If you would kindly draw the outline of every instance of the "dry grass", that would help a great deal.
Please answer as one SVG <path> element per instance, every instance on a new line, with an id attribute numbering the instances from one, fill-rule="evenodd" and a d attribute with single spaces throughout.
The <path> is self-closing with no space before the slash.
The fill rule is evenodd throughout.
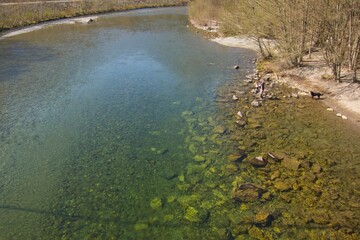
<path id="1" fill-rule="evenodd" d="M 189 9 L 189 14 L 191 19 L 200 25 L 208 24 L 208 22 L 210 22 L 214 20 L 219 21 L 221 18 L 220 13 L 222 13 L 219 8 L 221 8 L 220 0 L 206 0 L 202 1 L 195 1 L 191 2 Z"/>
<path id="2" fill-rule="evenodd" d="M 2 31 L 16 27 L 29 25 L 50 20 L 58 19 L 77 16 L 116 11 L 128 10 L 132 9 L 153 7 L 174 6 L 184 5 L 188 3 L 188 0 L 109 0 L 105 1 L 97 0 L 85 0 L 77 2 L 57 3 L 20 4 L 18 5 L 1 6 L 0 11 L 0 31 Z M 10 2 L 16 2 L 15 0 Z M 22 2 L 27 2 L 23 0 Z"/>

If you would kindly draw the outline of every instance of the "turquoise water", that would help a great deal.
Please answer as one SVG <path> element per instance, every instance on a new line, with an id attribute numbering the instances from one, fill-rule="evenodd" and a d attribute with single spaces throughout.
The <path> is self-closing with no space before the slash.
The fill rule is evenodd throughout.
<path id="1" fill-rule="evenodd" d="M 184 218 L 189 208 L 180 206 L 176 198 L 189 192 L 184 180 L 198 148 L 208 142 L 207 136 L 189 147 L 189 131 L 208 136 L 221 121 L 216 114 L 217 109 L 215 104 L 216 88 L 236 75 L 244 75 L 251 67 L 250 61 L 255 55 L 251 51 L 224 47 L 207 41 L 187 27 L 188 22 L 185 8 L 151 9 L 105 16 L 92 24 L 58 25 L 5 39 L 0 41 L 0 202 L 0 239 L 179 239 L 198 238 L 206 226 L 200 220 L 193 223 Z M 222 140 L 219 133 L 213 140 L 210 153 L 220 157 L 219 153 L 227 148 L 217 143 Z M 191 122 L 191 115 L 209 125 L 207 132 Z M 235 64 L 242 65 L 241 70 L 236 72 L 231 68 Z M 208 165 L 202 167 L 212 170 Z"/>

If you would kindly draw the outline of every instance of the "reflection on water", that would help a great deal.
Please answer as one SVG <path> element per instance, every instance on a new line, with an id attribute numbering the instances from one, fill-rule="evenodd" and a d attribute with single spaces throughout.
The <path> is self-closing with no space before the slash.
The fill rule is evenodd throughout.
<path id="1" fill-rule="evenodd" d="M 249 87 L 233 80 L 238 80 L 246 73 L 233 70 L 231 66 L 239 64 L 245 69 L 251 69 L 250 60 L 255 54 L 249 51 L 222 47 L 205 40 L 187 28 L 187 16 L 184 8 L 134 11 L 107 16 L 92 24 L 60 25 L 0 41 L 0 74 L 0 135 L 0 239 L 234 239 L 309 239 L 357 239 L 359 223 L 356 217 L 358 190 L 354 184 L 359 181 L 357 160 L 360 154 L 356 144 L 360 138 L 338 123 L 339 119 L 328 117 L 322 107 L 307 99 L 285 99 L 277 101 L 264 101 L 263 107 L 253 108 L 250 104 L 254 97 L 246 93 Z M 248 161 L 256 156 L 265 155 L 269 150 L 281 156 L 290 163 L 274 162 L 261 169 L 252 167 Z M 288 94 L 288 89 L 276 88 L 273 93 L 280 96 Z M 235 116 L 238 111 L 244 112 L 244 119 Z M 232 94 L 238 95 L 239 101 L 232 101 Z M 350 171 L 352 176 L 344 177 Z"/>

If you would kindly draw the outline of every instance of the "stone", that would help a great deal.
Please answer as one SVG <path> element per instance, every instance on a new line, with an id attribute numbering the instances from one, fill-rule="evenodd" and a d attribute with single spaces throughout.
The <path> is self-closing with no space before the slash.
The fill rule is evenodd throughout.
<path id="1" fill-rule="evenodd" d="M 162 205 L 162 200 L 159 198 L 155 198 L 151 200 L 150 205 L 152 209 L 157 210 L 161 209 Z"/>
<path id="2" fill-rule="evenodd" d="M 244 183 L 234 187 L 232 191 L 232 198 L 234 201 L 247 202 L 253 202 L 259 199 L 262 195 L 262 194 L 266 192 L 265 190 L 251 183 Z"/>
<path id="3" fill-rule="evenodd" d="M 134 230 L 137 231 L 143 231 L 148 229 L 148 224 L 146 223 L 136 223 L 134 226 Z"/>
<path id="4" fill-rule="evenodd" d="M 345 119 L 349 119 L 344 115 L 340 116 L 343 118 L 341 119 L 347 120 Z"/>
<path id="5" fill-rule="evenodd" d="M 290 158 L 284 158 L 282 162 L 282 166 L 288 169 L 296 171 L 299 169 L 301 163 L 298 160 Z"/>
<path id="6" fill-rule="evenodd" d="M 234 95 L 231 97 L 233 98 L 231 99 L 235 101 L 239 99 L 236 95 Z"/>
<path id="7" fill-rule="evenodd" d="M 237 113 L 237 117 L 238 115 L 241 119 L 243 116 L 243 115 L 241 111 L 238 111 Z"/>
<path id="8" fill-rule="evenodd" d="M 219 125 L 215 127 L 213 131 L 216 133 L 222 134 L 226 132 L 226 128 L 223 126 Z"/>
<path id="9" fill-rule="evenodd" d="M 255 216 L 255 223 L 259 225 L 268 226 L 269 226 L 274 219 L 274 218 L 271 214 L 270 212 L 265 211 L 262 211 L 258 212 Z"/>
<path id="10" fill-rule="evenodd" d="M 270 152 L 268 152 L 268 156 L 275 161 L 279 162 L 280 161 L 284 158 L 274 153 Z"/>
<path id="11" fill-rule="evenodd" d="M 256 100 L 255 100 L 251 102 L 251 106 L 258 107 L 260 106 L 260 102 Z"/>
<path id="12" fill-rule="evenodd" d="M 287 184 L 282 181 L 276 181 L 274 184 L 274 186 L 277 190 L 282 191 L 287 191 L 291 189 L 291 186 Z"/>
<path id="13" fill-rule="evenodd" d="M 177 202 L 184 208 L 186 208 L 200 201 L 201 199 L 201 195 L 197 194 L 192 194 L 194 195 L 187 195 L 181 196 L 177 198 Z"/>
<path id="14" fill-rule="evenodd" d="M 198 155 L 196 155 L 196 157 L 195 155 L 193 159 L 198 162 L 204 162 L 206 160 L 205 157 Z"/>
<path id="15" fill-rule="evenodd" d="M 276 171 L 272 173 L 270 177 L 270 180 L 274 180 L 280 177 L 280 171 Z"/>
<path id="16" fill-rule="evenodd" d="M 260 156 L 259 157 L 251 158 L 247 160 L 248 163 L 255 167 L 265 167 L 268 163 L 268 161 L 264 158 Z"/>
<path id="17" fill-rule="evenodd" d="M 236 120 L 236 124 L 240 127 L 244 127 L 246 125 L 246 121 L 242 120 L 238 120 L 237 122 Z"/>
<path id="18" fill-rule="evenodd" d="M 330 111 L 334 111 L 334 109 L 332 108 L 328 108 L 325 110 Z"/>
<path id="19" fill-rule="evenodd" d="M 228 155 L 227 158 L 230 162 L 238 162 L 242 160 L 245 156 L 245 153 L 244 152 L 240 152 L 242 153 L 232 154 Z"/>
<path id="20" fill-rule="evenodd" d="M 237 65 L 233 66 L 233 68 L 237 70 L 241 67 L 239 65 Z"/>
<path id="21" fill-rule="evenodd" d="M 321 172 L 322 171 L 322 167 L 318 164 L 316 163 L 312 165 L 311 168 L 312 173 L 317 174 Z"/>
<path id="22" fill-rule="evenodd" d="M 259 228 L 255 226 L 251 226 L 248 230 L 248 232 L 249 236 L 255 239 L 265 239 L 265 237 L 263 233 Z"/>
<path id="23" fill-rule="evenodd" d="M 208 218 L 209 216 L 209 212 L 205 210 L 199 209 L 197 209 L 191 206 L 187 208 L 185 212 L 184 218 L 190 222 L 195 223 L 201 223 L 205 222 Z"/>
<path id="24" fill-rule="evenodd" d="M 271 194 L 270 192 L 267 192 L 262 195 L 262 200 L 267 201 L 271 200 L 272 195 Z"/>
<path id="25" fill-rule="evenodd" d="M 324 210 L 317 210 L 308 214 L 311 214 L 311 217 L 315 224 L 316 223 L 322 225 L 324 225 L 330 223 L 330 218 L 328 213 Z"/>

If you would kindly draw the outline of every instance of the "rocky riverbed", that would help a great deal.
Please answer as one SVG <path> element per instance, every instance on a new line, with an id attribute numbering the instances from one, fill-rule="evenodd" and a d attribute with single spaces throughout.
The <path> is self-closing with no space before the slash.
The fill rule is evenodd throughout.
<path id="1" fill-rule="evenodd" d="M 186 146 L 192 154 L 193 161 L 184 173 L 176 178 L 178 194 L 163 197 L 163 203 L 157 197 L 149 204 L 160 213 L 169 207 L 176 209 L 175 214 L 164 215 L 164 222 L 180 222 L 184 223 L 185 234 L 191 234 L 193 226 L 204 226 L 206 230 L 198 235 L 207 239 L 294 239 L 359 239 L 360 188 L 359 164 L 360 150 L 356 147 L 360 137 L 345 125 L 344 120 L 331 114 L 320 104 L 309 96 L 303 96 L 296 91 L 276 84 L 266 77 L 266 96 L 262 99 L 250 91 L 253 87 L 252 80 L 237 80 L 231 82 L 219 90 L 216 100 L 221 115 L 217 117 L 209 115 L 198 109 L 194 109 L 181 113 L 189 128 L 185 130 L 189 135 L 186 139 Z"/>

